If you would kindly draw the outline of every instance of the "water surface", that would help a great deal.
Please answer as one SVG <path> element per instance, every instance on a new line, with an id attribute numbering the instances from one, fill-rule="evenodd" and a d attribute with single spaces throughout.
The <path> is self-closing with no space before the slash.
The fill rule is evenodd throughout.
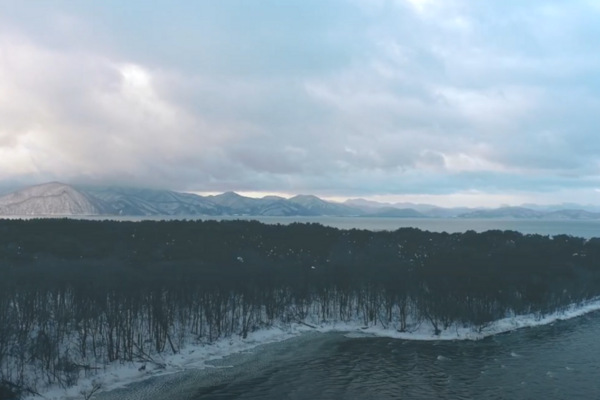
<path id="1" fill-rule="evenodd" d="M 426 399 L 600 399 L 600 312 L 566 321 L 560 321 L 548 326 L 521 330 L 488 338 L 480 341 L 426 342 L 395 340 L 384 338 L 346 338 L 343 333 L 312 334 L 255 349 L 252 353 L 240 354 L 213 363 L 214 368 L 201 371 L 189 371 L 136 384 L 129 388 L 101 395 L 100 399 L 164 399 L 191 400 L 224 399 L 262 399 L 266 400 L 299 399 Z"/>
<path id="2" fill-rule="evenodd" d="M 417 228 L 434 232 L 444 232 L 455 233 L 470 230 L 481 232 L 494 229 L 503 230 L 514 230 L 526 234 L 536 234 L 549 235 L 566 234 L 588 238 L 595 237 L 600 237 L 600 221 L 555 220 L 479 219 L 462 219 L 422 218 L 418 219 L 406 218 L 340 217 L 261 217 L 239 216 L 208 217 L 204 216 L 156 216 L 134 217 L 130 216 L 122 217 L 92 216 L 94 217 L 76 217 L 80 219 L 99 220 L 139 221 L 148 220 L 158 221 L 163 220 L 234 220 L 238 219 L 249 220 L 255 220 L 270 224 L 289 224 L 294 222 L 307 223 L 316 223 L 341 229 L 393 230 L 406 227 Z"/>

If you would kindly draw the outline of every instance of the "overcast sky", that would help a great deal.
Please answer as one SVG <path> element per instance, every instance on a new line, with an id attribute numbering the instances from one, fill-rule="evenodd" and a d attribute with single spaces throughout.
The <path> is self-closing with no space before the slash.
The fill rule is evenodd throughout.
<path id="1" fill-rule="evenodd" d="M 484 205 L 574 202 L 600 204 L 600 0 L 486 0 L 273 0 L 103 1 L 0 0 L 0 186 L 58 181 L 147 186 L 198 192 L 311 193 L 330 198 L 363 197 L 385 200 L 409 200 L 451 205 Z"/>

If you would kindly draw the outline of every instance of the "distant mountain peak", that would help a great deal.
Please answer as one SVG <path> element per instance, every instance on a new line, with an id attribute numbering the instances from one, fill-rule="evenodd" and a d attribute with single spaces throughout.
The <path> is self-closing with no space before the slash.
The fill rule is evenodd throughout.
<path id="1" fill-rule="evenodd" d="M 363 211 L 357 208 L 344 204 L 329 202 L 319 198 L 318 196 L 301 194 L 287 200 L 307 208 L 317 215 L 331 215 L 329 216 L 341 215 L 354 216 L 363 214 Z"/>
<path id="2" fill-rule="evenodd" d="M 363 199 L 349 199 L 342 203 L 327 201 L 310 194 L 300 194 L 288 199 L 277 196 L 265 196 L 261 198 L 245 197 L 233 191 L 211 196 L 201 196 L 191 193 L 182 193 L 169 190 L 136 187 L 102 186 L 74 186 L 57 181 L 53 181 L 18 190 L 0 197 L 0 215 L 121 215 L 125 216 L 176 215 L 208 215 L 212 216 L 231 215 L 258 216 L 364 216 L 398 218 L 491 218 L 578 220 L 600 220 L 600 206 L 591 206 L 586 210 L 580 205 L 567 202 L 562 205 L 530 206 L 510 206 L 493 209 L 459 207 L 447 208 L 424 204 L 402 203 L 384 203 Z"/>
<path id="3" fill-rule="evenodd" d="M 326 204 L 330 204 L 330 203 L 318 197 L 313 195 L 299 194 L 289 199 L 289 201 L 291 201 L 300 204 L 320 204 L 324 203 Z"/>
<path id="4" fill-rule="evenodd" d="M 59 182 L 51 182 L 47 183 L 28 187 L 0 197 L 0 215 L 97 215 L 110 213 L 110 208 L 103 202 L 69 185 Z"/>
<path id="5" fill-rule="evenodd" d="M 513 207 L 509 206 L 495 209 L 487 210 L 480 210 L 462 214 L 458 217 L 465 218 L 503 218 L 526 219 L 536 219 L 542 217 L 545 213 L 522 207 Z"/>
<path id="6" fill-rule="evenodd" d="M 293 199 L 297 199 L 316 200 L 325 201 L 314 195 L 306 194 L 299 194 L 291 198 Z"/>
<path id="7" fill-rule="evenodd" d="M 228 198 L 243 198 L 245 197 L 233 191 L 228 191 L 221 194 L 213 196 L 213 197 Z"/>
<path id="8" fill-rule="evenodd" d="M 391 203 L 372 201 L 374 200 L 368 200 L 361 198 L 351 198 L 353 199 L 348 199 L 344 201 L 344 204 L 352 206 L 359 206 L 375 208 L 380 208 L 392 206 L 392 204 Z"/>

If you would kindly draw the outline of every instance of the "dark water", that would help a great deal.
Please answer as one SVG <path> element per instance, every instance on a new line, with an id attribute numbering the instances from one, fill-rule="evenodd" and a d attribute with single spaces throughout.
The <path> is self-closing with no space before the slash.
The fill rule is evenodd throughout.
<path id="1" fill-rule="evenodd" d="M 566 234 L 588 238 L 595 237 L 600 237 L 600 221 L 553 220 L 518 220 L 486 219 L 451 219 L 423 218 L 419 219 L 401 218 L 338 217 L 258 217 L 232 216 L 218 217 L 180 216 L 171 217 L 167 216 L 139 217 L 81 217 L 81 219 L 98 220 L 109 219 L 127 221 L 188 219 L 193 220 L 204 220 L 208 219 L 231 220 L 239 219 L 254 220 L 270 224 L 289 224 L 294 222 L 309 223 L 317 223 L 341 229 L 394 230 L 405 227 L 411 227 L 434 232 L 446 232 L 453 233 L 471 230 L 481 232 L 494 229 L 503 230 L 513 230 L 528 234 L 536 234 L 549 235 Z"/>
<path id="2" fill-rule="evenodd" d="M 439 342 L 422 342 L 372 338 L 350 339 L 339 333 L 306 335 L 288 341 L 259 347 L 251 354 L 238 354 L 213 364 L 215 368 L 181 373 L 136 384 L 127 389 L 104 394 L 101 399 L 175 399 L 179 400 L 234 399 L 310 400 L 323 399 L 535 399 L 600 399 L 600 312 L 548 326 L 522 330 L 477 341 Z"/>

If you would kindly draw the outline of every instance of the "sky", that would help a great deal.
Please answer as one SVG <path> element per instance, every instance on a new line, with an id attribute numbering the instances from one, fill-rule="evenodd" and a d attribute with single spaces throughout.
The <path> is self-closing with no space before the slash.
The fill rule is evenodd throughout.
<path id="1" fill-rule="evenodd" d="M 50 181 L 151 187 L 202 193 L 232 191 L 255 195 L 309 193 L 336 200 L 359 197 L 387 201 L 412 201 L 444 205 L 487 206 L 533 202 L 544 204 L 571 202 L 600 205 L 600 0 L 486 0 L 197 0 L 102 0 L 34 0 L 24 1 L 0 0 L 0 189 Z"/>

